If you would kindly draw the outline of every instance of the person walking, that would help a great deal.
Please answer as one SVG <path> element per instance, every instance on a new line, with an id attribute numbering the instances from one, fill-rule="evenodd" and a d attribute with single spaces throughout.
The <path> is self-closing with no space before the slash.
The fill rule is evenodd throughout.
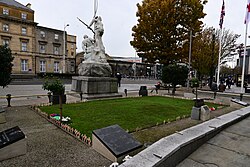
<path id="1" fill-rule="evenodd" d="M 121 85 L 121 75 L 122 74 L 118 73 L 116 75 L 118 87 L 122 86 Z"/>
<path id="2" fill-rule="evenodd" d="M 229 90 L 231 87 L 231 81 L 228 77 L 226 80 L 226 88 L 227 86 Z"/>
<path id="3" fill-rule="evenodd" d="M 152 94 L 154 90 L 156 91 L 156 94 L 158 94 L 158 90 L 160 89 L 161 83 L 159 82 L 155 85 L 155 89 L 154 89 L 151 90 L 151 92 Z"/>

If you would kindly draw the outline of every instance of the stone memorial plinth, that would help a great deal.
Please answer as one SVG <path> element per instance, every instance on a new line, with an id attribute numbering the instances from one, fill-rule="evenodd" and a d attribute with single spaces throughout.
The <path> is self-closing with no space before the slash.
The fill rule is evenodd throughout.
<path id="1" fill-rule="evenodd" d="M 191 119 L 196 120 L 200 120 L 200 108 L 198 107 L 193 106 L 192 108 L 191 115 Z"/>
<path id="2" fill-rule="evenodd" d="M 130 134 L 125 131 L 118 125 L 114 125 L 107 127 L 93 131 L 92 136 L 92 147 L 98 152 L 113 162 L 121 162 L 123 158 L 127 155 L 132 155 L 138 152 L 140 150 L 138 149 L 142 147 L 142 144 L 134 139 Z"/>
<path id="3" fill-rule="evenodd" d="M 18 126 L 11 128 L 4 131 L 0 132 L 0 161 L 18 156 L 23 155 L 27 153 L 27 143 L 26 138 L 24 134 Z"/>
<path id="4" fill-rule="evenodd" d="M 105 62 L 106 60 L 104 59 L 100 59 L 104 62 L 97 62 L 92 60 L 88 61 L 85 61 L 78 65 L 79 72 L 78 73 L 82 76 L 87 76 L 104 77 L 110 77 L 112 70 L 110 65 L 108 64 L 110 63 Z"/>
<path id="5" fill-rule="evenodd" d="M 71 90 L 77 92 L 82 92 L 83 94 L 83 98 L 88 99 L 99 98 L 116 97 L 120 97 L 123 95 L 118 94 L 118 89 L 117 80 L 116 78 L 106 77 L 95 77 L 79 76 L 75 76 L 77 77 L 72 77 L 72 85 Z"/>
<path id="6" fill-rule="evenodd" d="M 231 98 L 230 107 L 240 107 L 245 106 L 243 107 L 249 106 L 249 104 L 238 99 L 233 98 L 232 100 Z"/>
<path id="7" fill-rule="evenodd" d="M 0 124 L 5 123 L 6 122 L 5 115 L 5 110 L 1 105 L 0 108 Z"/>
<path id="8" fill-rule="evenodd" d="M 206 121 L 210 119 L 210 110 L 207 105 L 203 105 L 202 107 L 201 105 L 200 118 L 202 121 Z"/>

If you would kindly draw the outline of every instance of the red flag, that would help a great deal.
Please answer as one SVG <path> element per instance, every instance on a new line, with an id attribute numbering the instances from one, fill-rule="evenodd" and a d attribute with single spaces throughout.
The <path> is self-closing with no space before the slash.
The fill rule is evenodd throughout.
<path id="1" fill-rule="evenodd" d="M 245 22 L 243 23 L 248 24 L 249 20 L 250 6 L 250 0 L 248 0 L 246 13 Z"/>
<path id="2" fill-rule="evenodd" d="M 219 25 L 222 30 L 223 20 L 224 22 L 225 10 L 225 4 L 224 0 L 223 0 L 223 4 L 222 5 L 220 18 Z"/>

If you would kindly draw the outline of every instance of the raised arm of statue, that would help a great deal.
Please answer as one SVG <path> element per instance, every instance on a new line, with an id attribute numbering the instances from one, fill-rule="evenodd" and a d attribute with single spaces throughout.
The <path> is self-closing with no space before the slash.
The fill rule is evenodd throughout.
<path id="1" fill-rule="evenodd" d="M 90 28 L 96 21 L 98 17 L 99 16 L 97 16 L 93 18 L 89 25 Z"/>

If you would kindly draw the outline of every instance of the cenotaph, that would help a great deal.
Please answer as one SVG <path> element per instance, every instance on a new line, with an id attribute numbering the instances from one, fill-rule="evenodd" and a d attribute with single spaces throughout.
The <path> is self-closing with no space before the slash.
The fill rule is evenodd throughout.
<path id="1" fill-rule="evenodd" d="M 72 84 L 71 91 L 82 92 L 83 98 L 88 99 L 96 98 L 115 97 L 119 97 L 123 96 L 118 94 L 118 90 L 117 79 L 113 77 L 111 77 L 112 71 L 111 67 L 107 61 L 105 54 L 105 48 L 103 44 L 102 38 L 104 31 L 102 20 L 101 16 L 95 16 L 89 25 L 85 24 L 84 22 L 79 19 L 89 29 L 94 33 L 94 39 L 91 38 L 84 34 L 84 38 L 82 42 L 82 46 L 84 53 L 84 60 L 78 67 L 78 72 L 79 76 L 72 77 Z M 91 28 L 92 25 L 94 25 L 94 29 Z"/>

